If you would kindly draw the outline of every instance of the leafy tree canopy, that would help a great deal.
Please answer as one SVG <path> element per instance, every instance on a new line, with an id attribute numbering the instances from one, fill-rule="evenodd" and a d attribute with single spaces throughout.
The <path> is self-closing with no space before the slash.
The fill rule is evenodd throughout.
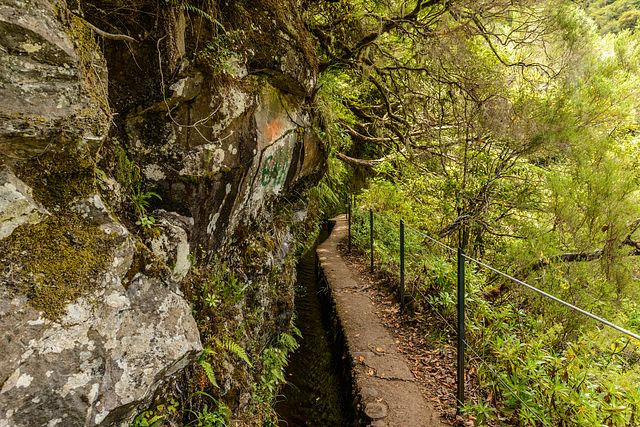
<path id="1" fill-rule="evenodd" d="M 339 0 L 307 3 L 309 27 L 319 43 L 322 70 L 318 100 L 325 113 L 324 129 L 340 159 L 356 168 L 367 170 L 371 180 L 361 196 L 365 204 L 411 224 L 578 305 L 633 328 L 640 312 L 634 301 L 640 296 L 637 276 L 640 247 L 640 130 L 640 36 L 630 23 L 639 7 L 636 0 L 594 1 L 582 5 L 568 1 L 452 1 L 420 0 L 416 2 Z M 477 275 L 478 332 L 494 326 L 491 322 L 516 322 L 505 329 L 497 325 L 494 342 L 480 332 L 477 345 L 491 352 L 513 344 L 518 362 L 527 366 L 557 357 L 560 368 L 537 371 L 541 379 L 529 403 L 541 411 L 535 416 L 520 407 L 517 425 L 539 425 L 540 417 L 547 417 L 549 425 L 568 425 L 569 419 L 581 425 L 632 425 L 640 421 L 634 414 L 639 397 L 637 388 L 610 388 L 637 383 L 637 344 L 619 351 L 610 336 L 600 336 L 589 322 L 526 296 L 494 277 Z M 491 306 L 496 299 L 510 299 L 531 315 L 541 315 L 539 323 L 523 323 L 516 311 L 501 319 L 504 309 Z M 433 299 L 449 310 L 451 288 L 426 280 Z M 533 373 L 513 368 L 514 388 Z M 611 344 L 618 364 L 602 363 Z M 593 390 L 609 390 L 618 396 L 616 405 L 608 407 L 611 397 Z M 588 370 L 594 381 L 579 380 L 579 369 Z M 505 359 L 497 356 L 495 370 L 504 369 Z M 505 399 L 517 407 L 519 403 L 503 389 Z M 555 331 L 542 339 L 542 331 Z M 572 412 L 575 407 L 588 408 L 581 412 Z"/>
<path id="2" fill-rule="evenodd" d="M 588 12 L 597 23 L 602 32 L 606 33 L 613 32 L 619 32 L 625 30 L 634 30 L 640 26 L 640 1 L 636 0 L 586 0 L 584 4 Z"/>

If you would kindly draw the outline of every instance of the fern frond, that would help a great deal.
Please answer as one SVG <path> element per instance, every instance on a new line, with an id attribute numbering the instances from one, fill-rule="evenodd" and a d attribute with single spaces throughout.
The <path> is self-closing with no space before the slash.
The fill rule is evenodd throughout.
<path id="1" fill-rule="evenodd" d="M 215 376 L 212 365 L 208 362 L 205 360 L 199 360 L 199 363 L 205 373 L 205 374 L 210 382 L 214 387 L 219 388 Z"/>
<path id="2" fill-rule="evenodd" d="M 214 350 L 209 346 L 205 346 L 200 354 L 198 358 L 198 362 L 199 362 L 206 359 L 206 357 L 211 355 L 216 354 L 216 351 Z"/>
<path id="3" fill-rule="evenodd" d="M 224 30 L 224 26 L 220 22 L 214 18 L 207 12 L 193 5 L 186 2 L 181 2 L 181 8 L 189 13 L 193 13 L 198 15 L 219 26 Z"/>
<path id="4" fill-rule="evenodd" d="M 288 351 L 292 351 L 298 349 L 299 345 L 296 340 L 292 335 L 282 332 L 279 337 L 278 340 L 281 346 Z"/>
<path id="5" fill-rule="evenodd" d="M 242 347 L 234 342 L 230 340 L 225 340 L 223 343 L 226 350 L 235 355 L 246 363 L 251 367 L 253 367 L 246 353 Z"/>
<path id="6" fill-rule="evenodd" d="M 302 333 L 298 327 L 293 324 L 291 326 L 291 331 L 294 336 L 299 338 L 303 338 Z"/>
<path id="7" fill-rule="evenodd" d="M 228 352 L 236 356 L 245 362 L 248 366 L 252 368 L 253 366 L 248 357 L 246 353 L 242 347 L 230 339 L 226 338 L 221 341 L 218 339 L 216 339 L 218 345 Z"/>

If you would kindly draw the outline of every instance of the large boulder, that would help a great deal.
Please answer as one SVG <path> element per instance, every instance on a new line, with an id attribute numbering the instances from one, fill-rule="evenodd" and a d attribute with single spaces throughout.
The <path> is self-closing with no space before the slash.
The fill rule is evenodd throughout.
<path id="1" fill-rule="evenodd" d="M 8 296 L 6 289 L 0 289 L 0 344 L 4 348 L 0 360 L 0 426 L 24 426 L 45 425 L 78 426 L 111 425 L 131 418 L 139 404 L 151 397 L 157 386 L 193 361 L 194 356 L 201 350 L 196 325 L 190 313 L 190 307 L 180 296 L 155 279 L 140 275 L 125 289 L 117 277 L 105 278 L 99 289 L 67 306 L 65 315 L 57 321 L 48 320 L 30 306 L 25 296 Z M 96 300 L 105 302 L 96 305 Z"/>
<path id="2" fill-rule="evenodd" d="M 58 15 L 66 10 L 64 4 L 46 0 L 4 0 L 0 5 L 0 115 L 0 153 L 20 159 L 55 147 L 56 141 L 51 139 L 64 129 L 67 137 L 75 135 L 89 142 L 102 139 L 108 128 L 107 85 L 106 66 L 91 36 L 90 30 L 80 18 L 70 15 L 64 17 L 67 22 L 63 23 Z"/>
<path id="3" fill-rule="evenodd" d="M 53 268 L 44 260 L 37 259 L 41 253 L 28 254 L 16 249 L 19 240 L 12 241 L 8 263 L 0 275 L 0 376 L 0 426 L 58 425 L 62 426 L 97 425 L 111 425 L 131 418 L 140 404 L 152 396 L 157 387 L 192 362 L 201 350 L 198 330 L 189 306 L 171 280 L 160 280 L 161 274 L 151 268 L 135 273 L 138 246 L 123 226 L 112 220 L 97 194 L 78 204 L 74 209 L 84 230 L 91 229 L 96 233 L 102 233 L 108 248 L 91 255 L 106 258 L 96 266 L 104 267 L 97 277 L 82 277 L 82 266 L 76 278 L 89 283 L 80 292 L 80 296 L 63 304 L 61 313 L 51 312 L 49 306 L 38 310 L 45 302 L 56 303 L 56 289 L 50 289 L 51 295 L 43 294 L 40 288 L 54 285 L 33 275 L 30 266 L 37 264 L 35 271 L 47 274 L 43 267 Z M 75 227 L 64 233 L 80 252 L 88 243 Z M 64 242 L 59 242 L 62 252 L 66 246 Z M 91 240 L 101 241 L 96 234 Z"/>

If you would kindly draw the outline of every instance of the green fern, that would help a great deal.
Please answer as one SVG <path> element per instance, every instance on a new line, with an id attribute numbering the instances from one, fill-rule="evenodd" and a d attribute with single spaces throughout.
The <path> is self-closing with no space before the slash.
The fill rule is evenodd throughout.
<path id="1" fill-rule="evenodd" d="M 292 335 L 295 337 L 301 338 L 303 337 L 302 333 L 298 327 L 292 321 L 290 326 Z M 295 320 L 297 320 L 296 318 Z"/>
<path id="2" fill-rule="evenodd" d="M 200 8 L 186 2 L 181 2 L 180 5 L 181 8 L 188 13 L 193 13 L 198 15 L 217 25 L 224 30 L 224 26 L 220 22 L 214 18 L 208 13 Z"/>
<path id="3" fill-rule="evenodd" d="M 248 366 L 252 368 L 253 366 L 248 357 L 246 353 L 242 347 L 233 341 L 227 338 L 223 339 L 222 341 L 216 338 L 216 343 L 217 341 L 218 346 L 230 353 L 233 354 L 245 362 Z"/>
<path id="4" fill-rule="evenodd" d="M 284 332 L 279 335 L 278 340 L 278 341 L 280 345 L 285 351 L 290 352 L 296 350 L 299 346 L 299 345 L 294 336 Z"/>
<path id="5" fill-rule="evenodd" d="M 215 354 L 214 350 L 207 346 L 204 347 L 202 352 L 199 356 L 197 362 L 201 366 L 210 382 L 214 387 L 219 388 L 215 376 L 212 365 L 205 359 L 209 356 Z"/>
<path id="6" fill-rule="evenodd" d="M 199 360 L 199 363 L 203 370 L 204 370 L 205 374 L 210 382 L 214 387 L 219 388 L 219 386 L 217 383 L 214 373 L 212 365 L 207 361 L 205 360 Z"/>

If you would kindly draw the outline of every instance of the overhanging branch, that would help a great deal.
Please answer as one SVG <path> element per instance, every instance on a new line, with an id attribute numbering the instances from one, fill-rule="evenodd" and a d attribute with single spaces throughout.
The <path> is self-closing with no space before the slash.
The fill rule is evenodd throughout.
<path id="1" fill-rule="evenodd" d="M 354 48 L 346 48 L 343 43 L 341 46 L 343 53 L 338 57 L 334 57 L 331 61 L 320 64 L 320 71 L 323 71 L 333 64 L 347 61 L 355 57 L 365 48 L 373 43 L 382 35 L 388 33 L 406 23 L 414 23 L 418 20 L 420 12 L 428 8 L 439 5 L 443 5 L 447 9 L 449 5 L 449 0 L 418 0 L 413 10 L 405 15 L 392 18 L 387 18 L 383 19 L 384 23 L 377 29 L 365 35 L 356 42 Z M 325 36 L 318 36 L 317 31 L 313 33 L 326 44 L 331 42 L 330 38 Z"/>
<path id="2" fill-rule="evenodd" d="M 359 159 L 348 156 L 340 152 L 336 153 L 337 158 L 345 162 L 354 166 L 361 166 L 371 168 L 385 160 L 385 158 L 368 160 L 366 159 Z"/>
<path id="3" fill-rule="evenodd" d="M 83 18 L 75 14 L 74 15 L 83 21 L 85 25 L 86 25 L 93 31 L 100 36 L 104 38 L 114 40 L 134 42 L 139 42 L 135 38 L 122 34 L 117 34 L 109 33 L 105 31 L 100 29 Z"/>
<path id="4" fill-rule="evenodd" d="M 602 248 L 591 252 L 583 251 L 585 252 L 572 252 L 560 254 L 542 258 L 534 263 L 530 269 L 530 272 L 537 270 L 551 264 L 566 262 L 585 262 L 597 260 L 605 256 L 606 252 Z M 631 237 L 630 233 L 621 243 L 621 245 L 629 246 L 635 249 L 627 256 L 640 256 L 640 242 L 634 241 Z M 640 223 L 638 219 L 633 223 L 636 229 Z"/>

